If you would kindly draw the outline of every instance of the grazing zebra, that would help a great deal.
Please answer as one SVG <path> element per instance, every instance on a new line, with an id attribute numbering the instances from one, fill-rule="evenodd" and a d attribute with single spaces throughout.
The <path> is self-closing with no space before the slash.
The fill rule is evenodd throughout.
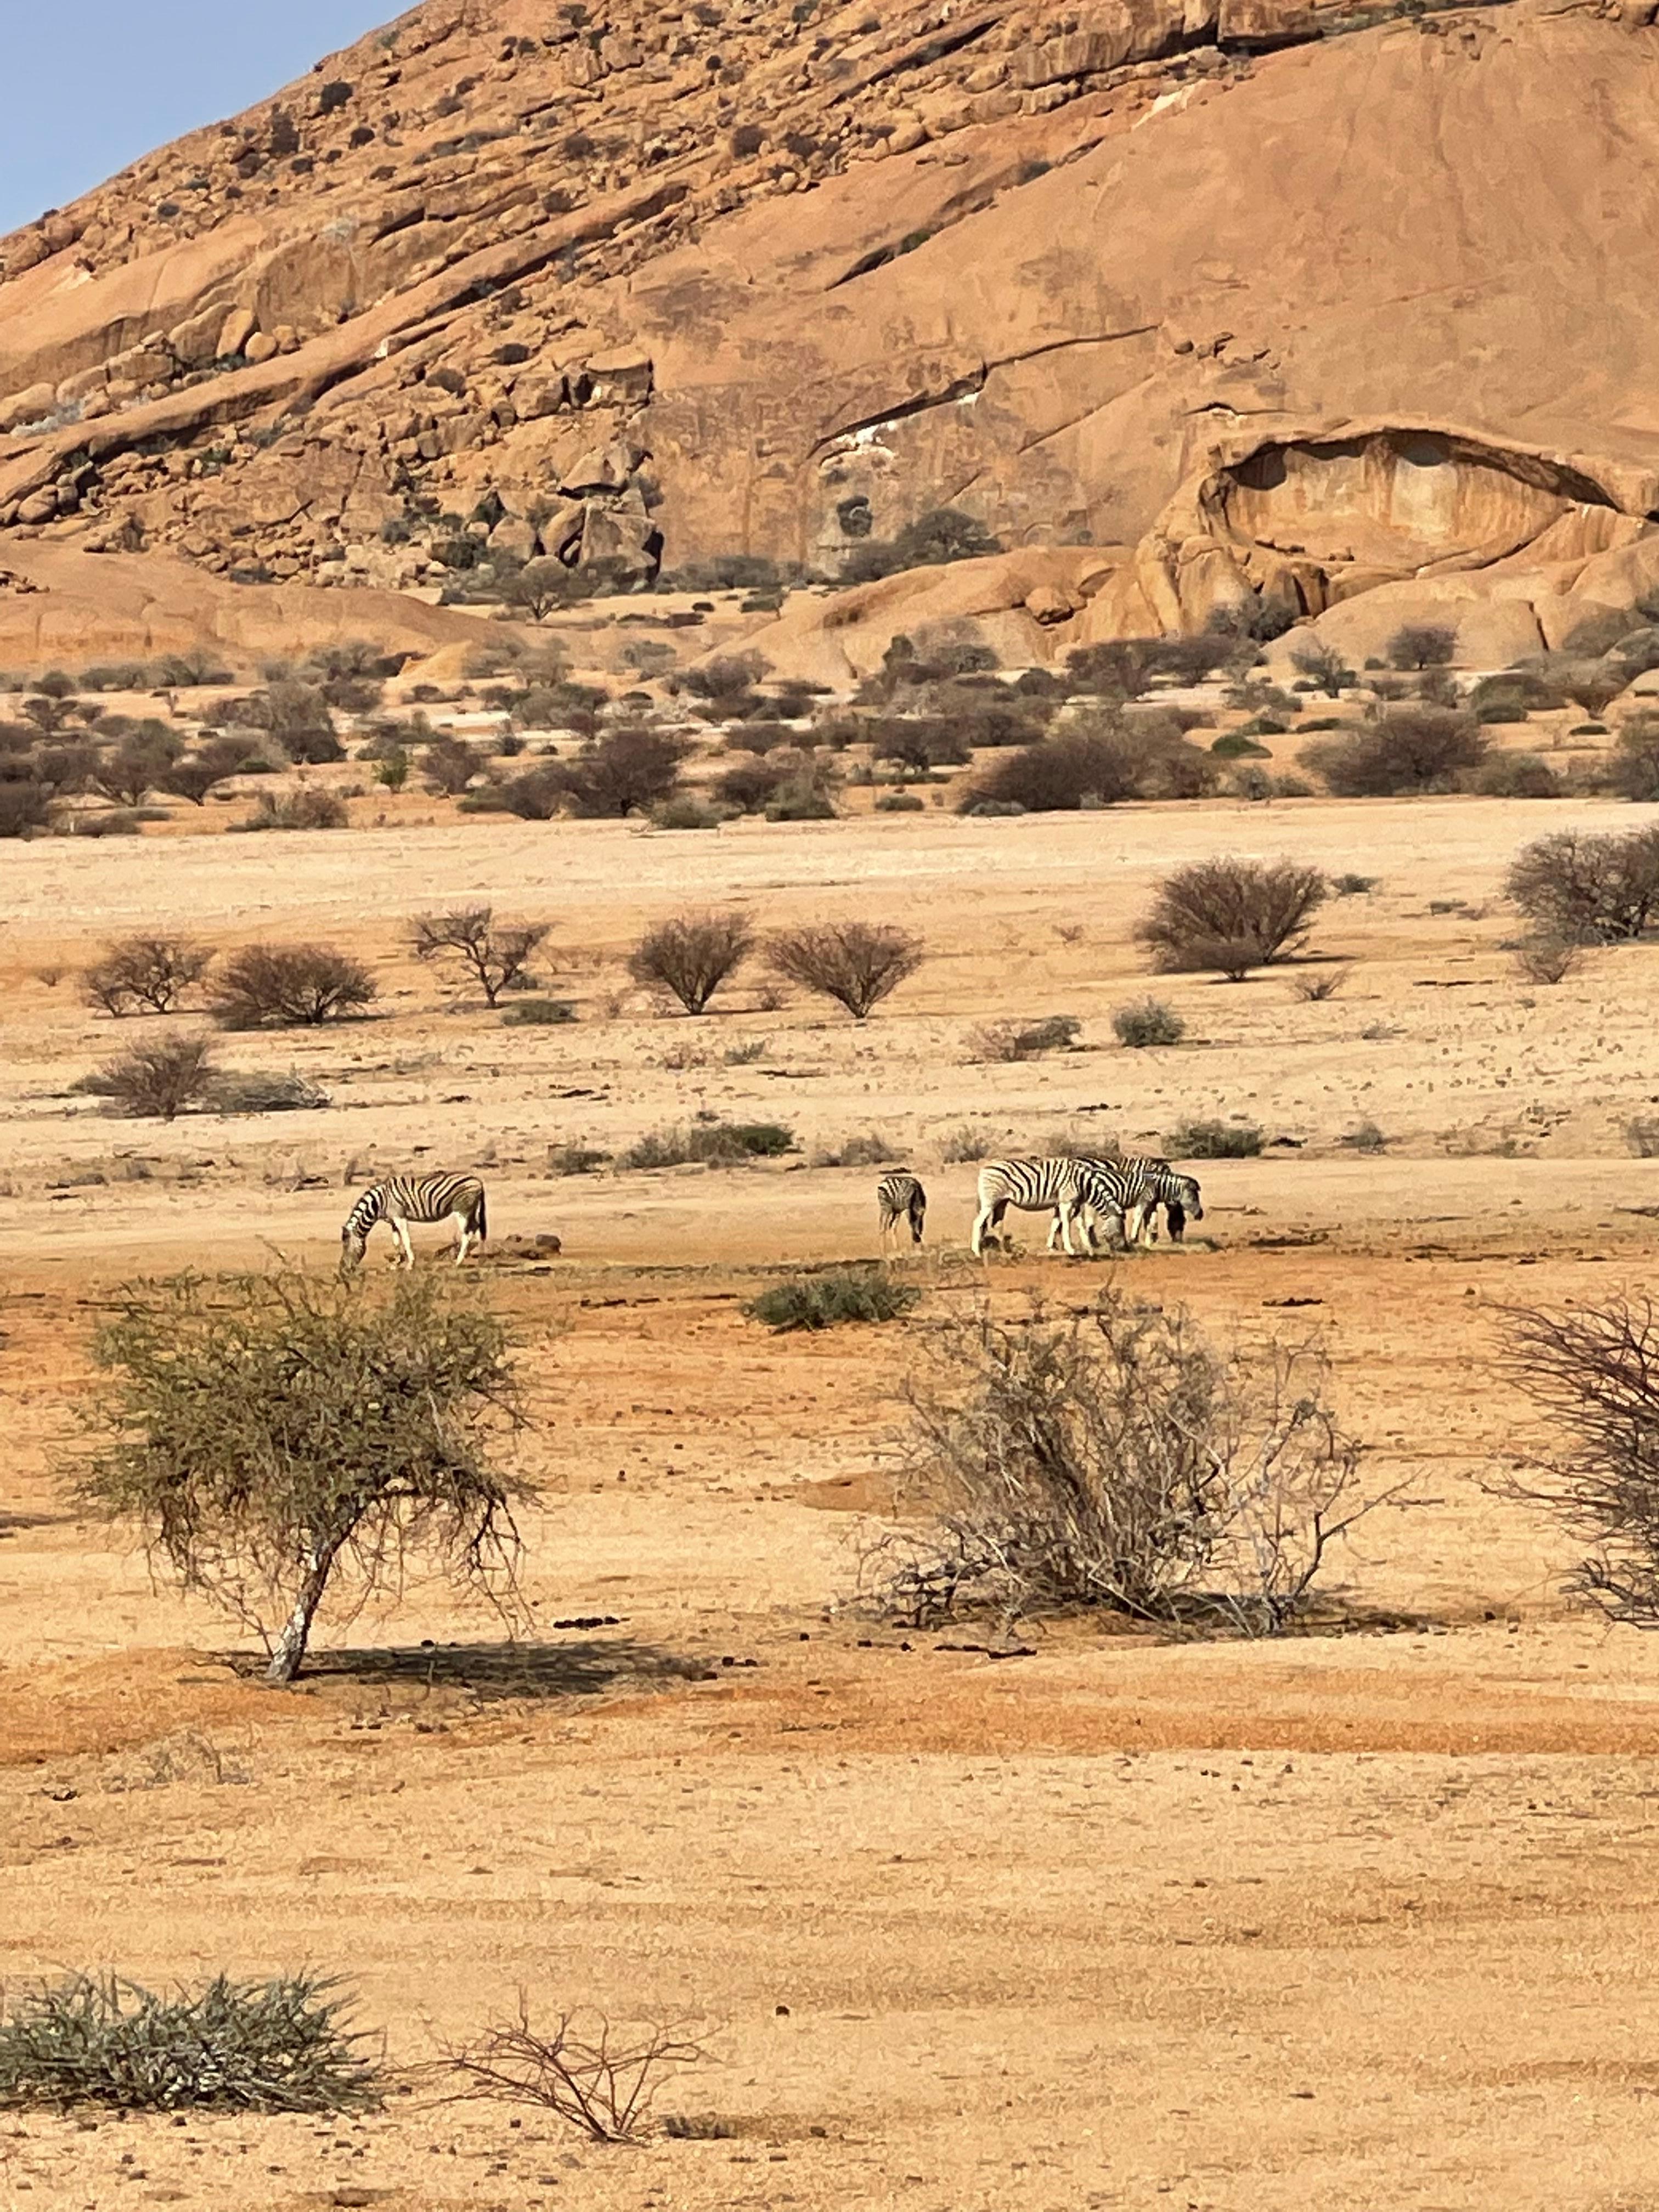
<path id="1" fill-rule="evenodd" d="M 453 1219 L 458 1228 L 457 1266 L 465 1260 L 471 1242 L 484 1243 L 488 1234 L 484 1185 L 469 1174 L 391 1177 L 374 1185 L 356 1200 L 342 1229 L 343 1264 L 354 1268 L 363 1260 L 368 1233 L 380 1220 L 387 1221 L 401 1249 L 401 1266 L 413 1267 L 414 1250 L 409 1234 L 409 1224 L 431 1224 Z"/>
<path id="2" fill-rule="evenodd" d="M 1107 1211 L 1120 1217 L 1122 1241 L 1127 1248 L 1151 1245 L 1158 1208 L 1164 1206 L 1172 1242 L 1182 1241 L 1188 1218 L 1203 1219 L 1200 1189 L 1196 1179 L 1176 1172 L 1167 1160 L 1145 1156 L 1127 1156 L 1117 1159 L 1091 1158 L 1085 1162 L 1111 1196 Z M 1092 1249 L 1094 1241 L 1092 1213 L 1102 1209 L 1085 1209 L 1085 1228 Z M 1061 1229 L 1058 1212 L 1049 1233 L 1048 1248 L 1052 1250 Z"/>
<path id="3" fill-rule="evenodd" d="M 981 1255 L 987 1233 L 998 1230 L 1006 1208 L 1036 1212 L 1054 1209 L 1067 1255 L 1076 1256 L 1072 1239 L 1073 1223 L 1082 1220 L 1088 1248 L 1093 1250 L 1093 1241 L 1085 1219 L 1090 1212 L 1103 1213 L 1116 1210 L 1115 1200 L 1093 1163 L 1068 1158 L 991 1161 L 980 1170 L 977 1186 L 979 1207 L 969 1241 L 974 1255 Z"/>
<path id="4" fill-rule="evenodd" d="M 883 1248 L 900 1221 L 907 1218 L 915 1245 L 921 1245 L 927 1199 L 921 1181 L 908 1170 L 893 1170 L 883 1175 L 878 1181 L 877 1192 Z"/>

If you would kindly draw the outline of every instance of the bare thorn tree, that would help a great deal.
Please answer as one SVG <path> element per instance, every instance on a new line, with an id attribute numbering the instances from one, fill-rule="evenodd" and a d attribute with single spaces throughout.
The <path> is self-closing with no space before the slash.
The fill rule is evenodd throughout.
<path id="1" fill-rule="evenodd" d="M 753 931 L 746 916 L 734 911 L 689 913 L 674 917 L 647 932 L 639 941 L 628 962 L 629 975 L 638 983 L 666 988 L 690 1016 L 702 1015 L 715 992 L 743 963 L 753 945 Z"/>
<path id="2" fill-rule="evenodd" d="M 447 2063 L 468 2082 L 460 2097 L 538 2106 L 603 2143 L 638 2142 L 647 2130 L 653 2100 L 675 2070 L 697 2066 L 707 2059 L 703 2047 L 682 2028 L 654 2025 L 619 2032 L 602 2015 L 586 2027 L 578 2015 L 561 2014 L 545 2032 L 533 2027 L 523 1990 L 520 1992 L 517 2021 L 492 2028 L 477 2045 L 451 2051 Z"/>
<path id="3" fill-rule="evenodd" d="M 141 1006 L 159 1013 L 171 1012 L 186 990 L 201 980 L 213 961 L 213 951 L 187 938 L 155 934 L 139 934 L 108 944 L 97 961 L 81 972 L 85 1000 L 118 1018 Z"/>
<path id="4" fill-rule="evenodd" d="M 776 975 L 809 991 L 839 1002 L 860 1022 L 922 964 L 926 951 L 922 939 L 896 926 L 852 922 L 806 927 L 774 935 L 767 947 L 768 963 Z"/>
<path id="5" fill-rule="evenodd" d="M 1284 860 L 1267 864 L 1230 854 L 1181 867 L 1164 880 L 1136 935 L 1151 951 L 1156 968 L 1170 973 L 1213 969 L 1235 981 L 1257 967 L 1288 957 L 1302 946 L 1311 915 L 1328 897 L 1329 885 L 1322 872 Z"/>
<path id="6" fill-rule="evenodd" d="M 495 1008 L 501 992 L 517 987 L 524 978 L 530 958 L 550 933 L 550 925 L 497 924 L 489 905 L 417 916 L 410 926 L 410 947 L 416 958 L 424 962 L 447 955 L 456 958 L 476 977 L 489 1007 Z"/>
<path id="7" fill-rule="evenodd" d="M 213 1091 L 216 1073 L 210 1042 L 206 1037 L 174 1035 L 143 1041 L 77 1083 L 75 1088 L 110 1101 L 109 1111 L 137 1118 L 157 1118 L 170 1123 L 188 1107 L 202 1103 Z"/>
<path id="8" fill-rule="evenodd" d="M 1096 1606 L 1170 1630 L 1208 1626 L 1253 1636 L 1280 1632 L 1307 1611 L 1332 1544 L 1383 1499 L 1366 1493 L 1358 1478 L 1358 1449 L 1326 1401 L 1328 1367 L 1320 1346 L 1268 1344 L 1255 1359 L 1211 1346 L 1182 1309 L 1143 1310 L 1109 1290 L 1091 1317 L 1053 1319 L 1037 1307 L 1024 1322 L 1003 1325 L 984 1312 L 940 1330 L 933 1366 L 912 1381 L 906 1528 L 879 1542 L 871 1561 L 877 1602 L 920 1626 L 960 1606 L 994 1607 L 1007 1615 Z"/>
<path id="9" fill-rule="evenodd" d="M 1567 1577 L 1566 1589 L 1620 1621 L 1650 1629 L 1659 1628 L 1659 1315 L 1651 1300 L 1615 1298 L 1600 1305 L 1581 1305 L 1565 1311 L 1519 1308 L 1507 1310 L 1499 1369 L 1537 1405 L 1558 1432 L 1558 1449 L 1530 1459 L 1493 1486 L 1500 1493 L 1553 1516 L 1586 1552 Z"/>
<path id="10" fill-rule="evenodd" d="M 491 1448 L 520 1419 L 507 1330 L 491 1312 L 426 1276 L 401 1276 L 392 1290 L 279 1272 L 210 1279 L 190 1275 L 128 1285 L 117 1296 L 117 1316 L 94 1338 L 94 1358 L 106 1378 L 87 1414 L 91 1447 L 72 1470 L 73 1492 L 84 1509 L 135 1528 L 187 1588 L 200 1589 L 259 1634 L 270 1655 L 267 1680 L 287 1685 L 299 1673 L 319 1605 L 337 1571 L 354 1576 L 362 1595 L 399 1586 L 406 1559 L 422 1548 L 504 1608 L 513 1601 L 519 1544 L 512 1504 L 535 1493 L 493 1470 Z"/>

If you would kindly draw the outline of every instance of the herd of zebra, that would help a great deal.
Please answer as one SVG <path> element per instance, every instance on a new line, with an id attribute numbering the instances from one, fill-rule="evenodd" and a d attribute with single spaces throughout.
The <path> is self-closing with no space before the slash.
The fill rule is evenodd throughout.
<path id="1" fill-rule="evenodd" d="M 1126 1249 L 1152 1243 L 1160 1206 L 1171 1241 L 1180 1242 L 1188 1218 L 1204 1218 L 1198 1182 L 1157 1158 L 1087 1158 L 1057 1157 L 994 1160 L 981 1167 L 977 1182 L 978 1208 L 970 1236 L 970 1250 L 980 1257 L 1009 1209 L 1052 1213 L 1048 1249 L 1060 1240 L 1068 1256 L 1078 1255 L 1073 1233 L 1079 1231 L 1087 1253 L 1097 1251 L 1098 1225 L 1113 1222 Z M 473 1175 L 435 1175 L 386 1178 L 360 1195 L 341 1230 L 343 1266 L 355 1268 L 365 1257 L 369 1232 L 385 1220 L 398 1242 L 399 1265 L 415 1265 L 410 1225 L 455 1222 L 457 1265 L 489 1236 L 484 1185 Z M 901 1223 L 908 1224 L 914 1244 L 922 1243 L 927 1200 L 920 1178 L 906 1169 L 884 1173 L 876 1188 L 883 1249 Z"/>

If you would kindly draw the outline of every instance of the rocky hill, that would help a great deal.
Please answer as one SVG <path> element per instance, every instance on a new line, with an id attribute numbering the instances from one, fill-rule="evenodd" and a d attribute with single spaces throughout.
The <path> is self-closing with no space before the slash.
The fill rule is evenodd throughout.
<path id="1" fill-rule="evenodd" d="M 1286 0 L 952 0 L 834 8 L 815 0 L 429 0 L 254 110 L 180 141 L 0 244 L 0 542 L 32 532 L 88 551 L 166 550 L 233 580 L 408 586 L 463 561 L 545 556 L 628 579 L 745 553 L 833 577 L 858 550 L 945 506 L 968 512 L 1004 547 L 1095 546 L 1085 592 L 1048 592 L 1033 618 L 1091 635 L 1182 626 L 1250 592 L 1307 614 L 1401 579 L 1541 564 L 1552 590 L 1644 535 L 1659 503 L 1658 309 L 1635 249 L 1659 217 L 1659 43 L 1652 3 L 1340 12 Z"/>

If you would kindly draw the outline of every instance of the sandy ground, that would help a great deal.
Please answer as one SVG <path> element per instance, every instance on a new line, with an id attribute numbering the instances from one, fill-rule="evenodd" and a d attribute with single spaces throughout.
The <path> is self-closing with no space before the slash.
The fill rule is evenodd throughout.
<path id="1" fill-rule="evenodd" d="M 1536 1426 L 1489 1368 L 1498 1306 L 1639 1290 L 1651 1273 L 1659 1164 L 1630 1156 L 1624 1125 L 1659 1106 L 1653 947 L 1605 953 L 1559 990 L 1515 979 L 1500 879 L 1515 847 L 1548 827 L 1632 825 L 1642 810 L 1457 800 L 1153 809 L 1059 820 L 908 818 L 672 836 L 558 823 L 10 848 L 3 954 L 6 1270 L 0 1393 L 10 1447 L 0 1492 L 0 1973 L 108 1964 L 143 1979 L 311 1965 L 349 1973 L 398 2063 L 426 2060 L 516 2002 L 702 2022 L 708 2063 L 663 2092 L 665 2112 L 719 2117 L 726 2135 L 605 2152 L 535 2117 L 439 2101 L 430 2076 L 362 2123 L 17 2119 L 0 2126 L 0 2206 L 673 2207 L 901 2205 L 927 2212 L 1115 2206 L 1635 2209 L 1658 2201 L 1656 2004 L 1646 1954 L 1659 1789 L 1659 1646 L 1568 1610 L 1564 1539 L 1483 1486 Z M 981 1297 L 1086 1301 L 1100 1271 L 1024 1255 L 981 1273 L 962 1254 L 975 1170 L 940 1160 L 965 1124 L 1001 1147 L 1097 1127 L 1139 1144 L 1186 1114 L 1255 1119 L 1277 1144 L 1255 1160 L 1207 1164 L 1203 1232 L 1130 1264 L 1129 1285 L 1245 1340 L 1319 1327 L 1371 1481 L 1417 1501 L 1369 1520 L 1338 1565 L 1348 1629 L 1273 1645 L 1165 1646 L 1085 1624 L 1035 1629 L 1003 1656 L 982 1626 L 924 1633 L 873 1625 L 849 1602 L 891 1467 L 918 1332 Z M 261 1692 L 230 1663 L 239 1636 L 66 1510 L 54 1479 L 109 1287 L 136 1272 L 332 1258 L 348 1184 L 417 1160 L 485 1171 L 496 1237 L 558 1232 L 557 1261 L 490 1263 L 532 1388 L 527 1640 L 429 1584 L 322 1629 L 315 1674 L 292 1696 Z M 225 1039 L 227 1065 L 303 1068 L 333 1095 L 327 1111 L 262 1119 L 112 1122 L 66 1085 L 135 1032 L 78 1005 L 73 971 L 109 933 L 143 925 L 350 944 L 382 976 L 374 1019 L 315 1033 Z M 1352 969 L 1338 996 L 1304 1003 L 1285 978 L 1158 982 L 1190 1024 L 1182 1046 L 1135 1054 L 1112 1042 L 1109 1012 L 1148 987 L 1129 933 L 1160 868 L 1217 849 L 1290 854 L 1380 879 L 1321 917 L 1316 952 Z M 863 1030 L 746 980 L 702 1024 L 656 1013 L 620 966 L 641 923 L 690 902 L 735 901 L 768 926 L 822 914 L 898 919 L 927 934 L 930 963 Z M 805 1164 L 872 1130 L 920 1166 L 934 1200 L 911 1328 L 771 1338 L 738 1308 L 782 1263 L 873 1252 L 872 1171 Z M 477 897 L 556 924 L 544 976 L 580 1017 L 563 1029 L 512 1029 L 399 948 L 403 920 L 421 908 Z M 748 1170 L 549 1175 L 550 1145 L 611 1151 L 697 1112 L 787 1122 L 800 1150 Z M 975 1025 L 1054 1012 L 1079 1018 L 1085 1050 L 1012 1066 L 969 1060 Z M 1379 1155 L 1343 1144 L 1366 1121 L 1388 1140 Z"/>

